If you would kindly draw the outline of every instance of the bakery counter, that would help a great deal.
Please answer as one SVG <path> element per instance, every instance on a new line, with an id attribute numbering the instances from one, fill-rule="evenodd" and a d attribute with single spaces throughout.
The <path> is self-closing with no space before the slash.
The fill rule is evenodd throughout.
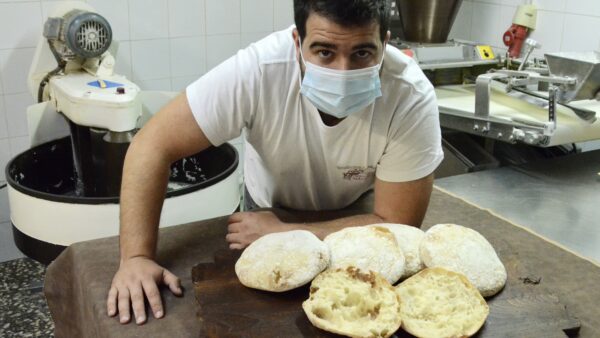
<path id="1" fill-rule="evenodd" d="M 517 225 L 512 224 L 440 190 L 435 188 L 423 228 L 439 223 L 458 223 L 477 230 L 491 242 L 507 269 L 509 278 L 503 291 L 489 301 L 491 310 L 490 317 L 479 335 L 485 337 L 505 336 L 511 332 L 519 336 L 535 333 L 540 337 L 556 333 L 554 329 L 565 329 L 580 323 L 579 337 L 600 337 L 600 294 L 597 290 L 597 283 L 600 279 L 600 267 L 553 244 Z M 161 289 L 166 315 L 163 319 L 149 318 L 147 323 L 141 326 L 132 323 L 124 325 L 106 315 L 106 299 L 111 280 L 118 266 L 118 237 L 109 238 L 74 244 L 67 249 L 48 267 L 45 283 L 45 293 L 54 322 L 56 337 L 194 337 L 207 335 L 199 318 L 193 287 L 191 271 L 197 263 L 211 263 L 216 252 L 227 249 L 225 238 L 227 222 L 224 217 L 169 228 L 161 230 L 158 248 L 158 262 L 181 278 L 184 291 L 183 297 L 175 297 L 166 289 Z M 565 321 L 551 317 L 545 319 L 551 324 L 536 325 L 538 310 L 528 306 L 524 299 L 537 299 L 533 304 L 544 306 L 544 300 L 560 301 L 577 320 Z M 371 208 L 372 198 L 366 198 L 358 204 L 340 213 L 321 214 L 324 218 L 357 213 Z M 303 216 L 275 210 L 285 220 L 299 219 Z M 493 304 L 516 304 L 520 311 L 501 311 L 502 307 Z"/>

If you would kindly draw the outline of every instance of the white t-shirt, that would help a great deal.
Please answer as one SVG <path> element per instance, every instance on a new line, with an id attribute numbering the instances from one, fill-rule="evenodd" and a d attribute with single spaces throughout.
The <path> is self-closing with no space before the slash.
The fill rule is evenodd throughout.
<path id="1" fill-rule="evenodd" d="M 348 117 L 333 127 L 326 126 L 322 121 L 316 108 L 300 92 L 300 69 L 290 28 L 272 34 L 243 50 L 210 71 L 188 87 L 186 91 L 189 104 L 196 120 L 210 142 L 216 146 L 239 136 L 246 129 L 246 146 L 244 169 L 246 187 L 254 200 L 261 207 L 281 206 L 304 210 L 326 210 L 344 208 L 374 186 L 374 176 L 383 181 L 402 182 L 415 180 L 431 174 L 443 159 L 438 111 L 434 89 L 415 62 L 391 45 L 387 47 L 381 76 L 382 96 L 364 110 Z"/>

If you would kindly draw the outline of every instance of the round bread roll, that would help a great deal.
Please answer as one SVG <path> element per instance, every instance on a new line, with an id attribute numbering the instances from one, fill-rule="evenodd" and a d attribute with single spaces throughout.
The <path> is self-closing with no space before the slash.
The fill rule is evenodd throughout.
<path id="1" fill-rule="evenodd" d="M 466 337 L 475 334 L 484 323 L 489 313 L 489 308 L 485 301 L 476 288 L 463 275 L 440 268 L 427 268 L 399 284 L 396 288 L 401 300 L 401 315 L 403 329 L 415 336 L 423 338 L 460 337 Z"/>
<path id="2" fill-rule="evenodd" d="M 386 280 L 392 284 L 398 281 L 404 272 L 405 262 L 404 254 L 398 245 L 394 236 L 387 228 L 375 226 L 374 227 L 364 226 L 357 227 L 348 227 L 327 236 L 324 241 L 328 246 L 330 250 L 331 256 L 330 268 L 335 269 L 339 268 L 344 269 L 351 266 L 355 267 L 363 271 L 373 271 L 382 275 Z"/>
<path id="3" fill-rule="evenodd" d="M 402 321 L 400 314 L 400 298 L 388 281 L 378 274 L 371 271 L 365 274 L 352 266 L 345 269 L 328 270 L 318 275 L 311 284 L 309 299 L 303 302 L 302 307 L 311 323 L 317 327 L 333 333 L 354 337 L 389 337 L 400 328 Z"/>
<path id="4" fill-rule="evenodd" d="M 371 226 L 385 227 L 393 233 L 400 248 L 403 252 L 405 259 L 405 270 L 400 279 L 404 279 L 409 277 L 420 271 L 425 267 L 420 257 L 419 248 L 422 240 L 425 234 L 425 232 L 419 228 L 412 226 L 401 224 L 384 223 L 380 224 L 375 224 Z"/>
<path id="5" fill-rule="evenodd" d="M 315 276 L 328 267 L 330 258 L 328 247 L 311 232 L 303 230 L 296 230 L 287 232 L 273 233 L 262 236 L 247 247 L 235 264 L 235 272 L 241 283 L 247 287 L 269 291 L 280 292 L 290 290 L 310 282 Z"/>
<path id="6" fill-rule="evenodd" d="M 429 229 L 421 243 L 420 250 L 421 259 L 427 267 L 441 267 L 465 275 L 484 297 L 492 296 L 501 290 L 506 283 L 507 273 L 505 268 L 490 243 L 480 234 L 474 230 L 459 225 L 449 224 L 438 224 Z"/>

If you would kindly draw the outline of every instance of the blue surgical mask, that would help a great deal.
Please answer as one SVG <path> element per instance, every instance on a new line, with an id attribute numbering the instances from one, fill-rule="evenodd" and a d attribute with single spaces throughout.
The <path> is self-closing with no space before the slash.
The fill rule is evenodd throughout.
<path id="1" fill-rule="evenodd" d="M 383 60 L 376 66 L 361 69 L 351 70 L 338 70 L 321 67 L 306 61 L 303 56 L 300 42 L 300 51 L 301 59 L 305 66 L 305 72 L 304 77 L 301 83 L 301 93 L 322 112 L 340 119 L 362 110 L 374 102 L 376 98 L 382 96 L 380 79 L 379 74 Z"/>

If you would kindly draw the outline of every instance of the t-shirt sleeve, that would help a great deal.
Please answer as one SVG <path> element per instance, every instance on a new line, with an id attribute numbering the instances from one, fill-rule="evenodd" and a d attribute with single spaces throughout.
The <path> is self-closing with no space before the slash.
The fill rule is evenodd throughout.
<path id="1" fill-rule="evenodd" d="M 377 166 L 376 175 L 378 179 L 389 182 L 407 182 L 422 178 L 432 173 L 442 161 L 444 157 L 441 144 L 441 131 L 439 121 L 439 113 L 434 89 L 430 86 L 410 107 L 406 113 L 397 115 L 392 120 L 388 136 L 388 142 L 384 152 Z"/>
<path id="2" fill-rule="evenodd" d="M 258 58 L 254 48 L 250 47 L 242 50 L 207 73 L 186 88 L 186 93 L 189 105 L 196 121 L 212 145 L 218 146 L 241 135 L 243 128 L 249 125 L 254 117 L 260 92 L 259 93 L 260 70 Z"/>

